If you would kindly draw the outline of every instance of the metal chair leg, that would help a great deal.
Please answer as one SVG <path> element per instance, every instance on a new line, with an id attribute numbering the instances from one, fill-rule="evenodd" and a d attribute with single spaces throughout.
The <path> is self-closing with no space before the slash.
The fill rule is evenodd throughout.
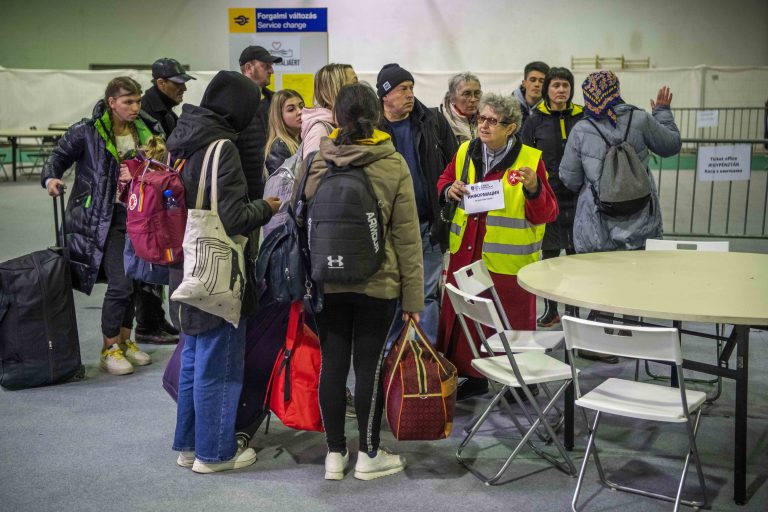
<path id="1" fill-rule="evenodd" d="M 542 410 L 535 401 L 529 389 L 525 385 L 521 388 L 536 412 L 537 419 L 532 422 L 520 441 L 497 472 L 493 476 L 489 477 L 470 465 L 462 456 L 463 451 L 479 429 L 499 400 L 503 398 L 503 394 L 508 386 L 503 386 L 477 421 L 470 432 L 461 443 L 456 453 L 456 460 L 487 485 L 492 485 L 496 483 L 508 468 L 524 446 L 529 446 L 536 453 L 559 469 L 575 477 L 576 471 L 570 458 L 561 442 L 556 436 L 552 428 L 546 420 L 546 416 L 571 382 L 567 379 L 554 395 L 552 399 Z M 562 461 L 541 450 L 531 442 L 531 437 L 536 434 L 540 425 L 544 426 L 562 457 Z M 519 399 L 515 389 L 512 395 Z"/>
<path id="2" fill-rule="evenodd" d="M 706 506 L 708 502 L 706 490 L 706 486 L 698 452 L 695 441 L 695 437 L 700 422 L 701 412 L 701 407 L 697 412 L 693 427 L 688 421 L 686 425 L 689 441 L 689 448 L 685 458 L 683 468 L 676 495 L 672 496 L 620 484 L 607 478 L 598 454 L 598 450 L 594 439 L 596 435 L 599 417 L 598 411 L 588 445 L 588 450 L 585 454 L 585 461 L 581 467 L 585 469 L 591 443 L 594 452 L 595 464 L 600 481 L 606 486 L 612 489 L 675 503 L 674 511 L 680 510 L 678 505 L 682 504 L 687 506 L 700 508 Z M 691 457 L 693 457 L 695 463 L 703 497 L 703 501 L 682 500 L 681 497 L 689 466 Z M 577 483 L 577 488 L 572 505 L 574 512 L 580 486 Z"/>

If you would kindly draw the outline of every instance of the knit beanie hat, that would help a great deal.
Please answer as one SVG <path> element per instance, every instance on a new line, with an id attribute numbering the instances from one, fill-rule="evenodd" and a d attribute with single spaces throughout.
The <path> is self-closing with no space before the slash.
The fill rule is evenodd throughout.
<path id="1" fill-rule="evenodd" d="M 405 81 L 414 81 L 412 74 L 395 63 L 392 63 L 384 65 L 377 77 L 376 87 L 379 98 L 382 98 L 398 85 Z"/>
<path id="2" fill-rule="evenodd" d="M 583 95 L 585 102 L 585 113 L 588 115 L 597 119 L 607 118 L 614 128 L 617 123 L 617 117 L 613 107 L 618 104 L 624 103 L 620 95 L 619 80 L 613 72 L 609 71 L 598 71 L 587 76 L 582 85 Z"/>
<path id="3" fill-rule="evenodd" d="M 232 71 L 226 71 L 222 70 L 217 73 L 208 85 L 200 102 L 200 107 L 210 110 L 222 116 L 225 120 L 236 132 L 240 132 L 248 126 L 257 111 L 260 99 L 260 91 L 257 85 L 240 73 Z"/>

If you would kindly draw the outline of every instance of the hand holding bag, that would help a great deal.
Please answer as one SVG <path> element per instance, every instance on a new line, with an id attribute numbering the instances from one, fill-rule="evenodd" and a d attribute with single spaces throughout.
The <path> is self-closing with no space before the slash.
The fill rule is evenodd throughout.
<path id="1" fill-rule="evenodd" d="M 245 274 L 244 247 L 248 239 L 243 235 L 228 236 L 217 212 L 218 197 L 217 186 L 218 169 L 221 149 L 228 140 L 220 139 L 210 144 L 206 151 L 201 172 L 195 208 L 189 210 L 183 244 L 184 253 L 183 280 L 171 297 L 172 300 L 187 304 L 224 319 L 236 327 L 240 321 L 243 292 L 246 283 Z M 212 153 L 214 153 L 211 176 L 210 210 L 202 210 L 208 164 Z"/>
<path id="2" fill-rule="evenodd" d="M 392 348 L 385 362 L 384 374 L 385 398 L 385 409 L 388 423 L 395 438 L 399 440 L 435 440 L 448 438 L 452 430 L 458 382 L 457 369 L 444 356 L 435 350 L 418 324 L 411 319 L 403 328 L 397 342 Z"/>

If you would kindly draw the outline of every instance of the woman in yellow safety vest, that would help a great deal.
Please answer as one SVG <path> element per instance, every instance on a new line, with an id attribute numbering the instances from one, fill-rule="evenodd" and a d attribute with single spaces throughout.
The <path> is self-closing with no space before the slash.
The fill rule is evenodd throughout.
<path id="1" fill-rule="evenodd" d="M 557 201 L 547 179 L 547 174 L 539 150 L 523 144 L 517 134 L 522 116 L 517 102 L 511 97 L 489 94 L 482 98 L 479 108 L 477 138 L 463 143 L 438 181 L 438 190 L 442 202 L 460 201 L 451 222 L 449 239 L 450 257 L 447 281 L 456 284 L 452 272 L 482 258 L 489 271 L 513 329 L 534 330 L 536 326 L 536 307 L 535 296 L 524 290 L 517 283 L 517 274 L 520 268 L 538 260 L 546 223 L 554 221 L 558 213 Z M 438 346 L 456 366 L 460 375 L 468 378 L 459 388 L 458 400 L 485 393 L 489 385 L 471 366 L 472 355 L 449 300 L 443 298 L 438 335 Z M 468 184 L 487 183 L 481 191 L 473 192 L 470 198 Z"/>

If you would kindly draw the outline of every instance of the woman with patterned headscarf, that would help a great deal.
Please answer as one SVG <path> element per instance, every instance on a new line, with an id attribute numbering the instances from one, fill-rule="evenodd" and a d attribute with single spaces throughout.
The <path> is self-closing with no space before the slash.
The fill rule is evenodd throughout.
<path id="1" fill-rule="evenodd" d="M 678 153 L 681 147 L 681 139 L 670 109 L 672 95 L 668 87 L 664 86 L 659 90 L 655 101 L 651 100 L 651 114 L 624 102 L 621 96 L 618 77 L 610 71 L 599 71 L 589 75 L 582 84 L 586 119 L 576 124 L 569 135 L 558 173 L 563 184 L 578 195 L 573 231 L 574 245 L 577 253 L 642 249 L 647 238 L 660 238 L 662 234 L 662 220 L 656 187 L 651 178 L 650 200 L 636 212 L 620 216 L 609 216 L 599 211 L 594 192 L 602 175 L 603 164 L 610 146 L 625 140 L 633 147 L 642 164 L 650 174 L 648 163 L 651 151 L 665 158 Z"/>

